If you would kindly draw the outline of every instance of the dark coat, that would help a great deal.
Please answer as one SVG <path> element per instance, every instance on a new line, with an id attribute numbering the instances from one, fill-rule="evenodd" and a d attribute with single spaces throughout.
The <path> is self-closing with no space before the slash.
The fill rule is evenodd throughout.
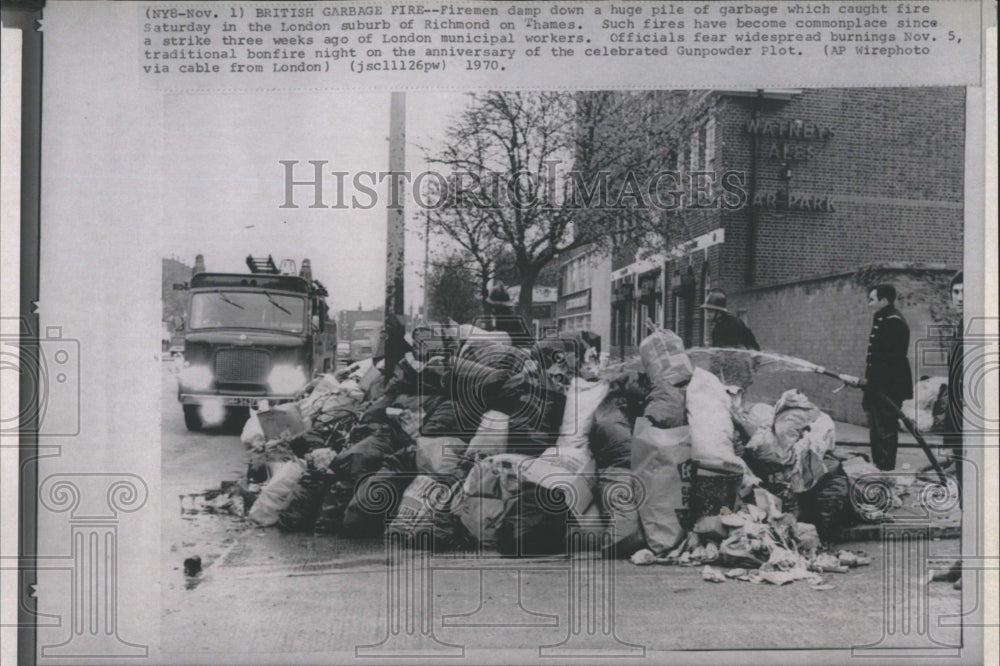
<path id="1" fill-rule="evenodd" d="M 724 348 L 737 348 L 750 349 L 759 351 L 760 347 L 751 330 L 745 324 L 732 314 L 725 312 L 720 314 L 714 325 L 711 335 L 711 343 L 713 347 Z"/>
<path id="2" fill-rule="evenodd" d="M 907 356 L 910 333 L 906 321 L 896 308 L 890 305 L 880 310 L 874 315 L 866 360 L 865 378 L 870 388 L 887 396 L 899 405 L 902 401 L 913 397 L 913 382 L 910 364 Z M 867 391 L 862 406 L 867 410 L 878 403 Z"/>
<path id="3" fill-rule="evenodd" d="M 964 395 L 963 366 L 963 356 L 964 352 L 963 341 L 964 334 L 962 321 L 960 318 L 948 356 L 948 366 L 949 370 L 948 385 L 947 425 L 950 434 L 960 434 L 963 423 Z"/>

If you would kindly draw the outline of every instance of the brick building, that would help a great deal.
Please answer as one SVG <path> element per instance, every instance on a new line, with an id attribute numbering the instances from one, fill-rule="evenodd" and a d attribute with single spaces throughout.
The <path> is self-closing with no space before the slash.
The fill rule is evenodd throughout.
<path id="1" fill-rule="evenodd" d="M 729 296 L 729 309 L 750 324 L 763 348 L 794 355 L 849 374 L 861 374 L 872 313 L 866 309 L 866 286 L 879 281 L 892 281 L 900 292 L 899 304 L 911 327 L 911 362 L 916 376 L 941 373 L 923 368 L 916 352 L 927 336 L 938 336 L 948 322 L 941 305 L 949 276 L 963 265 L 963 226 L 965 94 L 962 88 L 847 89 L 664 92 L 664 122 L 678 123 L 675 109 L 683 108 L 682 128 L 667 154 L 664 170 L 709 173 L 702 201 L 716 204 L 698 207 L 690 195 L 677 214 L 684 232 L 671 236 L 672 250 L 650 257 L 627 245 L 611 259 L 611 337 L 613 353 L 628 355 L 642 337 L 646 318 L 678 332 L 690 347 L 706 344 L 710 327 L 700 305 L 709 287 L 722 287 Z M 850 390 L 831 395 L 832 381 L 802 374 L 794 383 L 836 418 L 861 423 L 860 396 Z M 753 388 L 762 394 L 787 384 L 788 378 L 760 376 Z M 739 178 L 742 199 L 720 186 L 727 171 Z"/>

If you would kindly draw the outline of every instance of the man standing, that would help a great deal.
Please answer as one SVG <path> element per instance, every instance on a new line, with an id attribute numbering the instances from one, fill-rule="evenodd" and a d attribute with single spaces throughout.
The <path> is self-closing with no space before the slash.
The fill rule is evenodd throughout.
<path id="1" fill-rule="evenodd" d="M 950 296 L 952 307 L 957 315 L 957 321 L 955 335 L 948 357 L 949 374 L 948 383 L 947 427 L 948 431 L 944 438 L 944 444 L 952 448 L 952 459 L 955 465 L 956 478 L 959 488 L 959 498 L 961 503 L 962 493 L 962 474 L 963 440 L 962 435 L 964 396 L 963 373 L 963 324 L 964 286 L 963 272 L 959 271 L 952 279 L 950 285 Z"/>
<path id="2" fill-rule="evenodd" d="M 760 347 L 750 328 L 739 319 L 728 311 L 726 294 L 722 289 L 714 288 L 709 290 L 705 303 L 699 307 L 708 311 L 709 321 L 713 324 L 710 341 L 713 348 L 727 348 L 759 351 Z M 710 369 L 725 385 L 738 386 L 745 390 L 752 382 L 754 363 L 750 355 L 734 353 L 714 353 Z"/>
<path id="3" fill-rule="evenodd" d="M 749 327 L 727 310 L 727 296 L 722 289 L 715 288 L 709 290 L 705 303 L 699 307 L 708 311 L 710 321 L 713 325 L 711 336 L 711 346 L 721 348 L 730 348 L 760 350 L 759 344 Z"/>
<path id="4" fill-rule="evenodd" d="M 898 413 L 884 400 L 888 398 L 898 409 L 902 401 L 913 397 L 913 384 L 911 370 L 907 355 L 909 342 L 909 328 L 901 313 L 895 308 L 896 290 L 892 285 L 883 284 L 871 289 L 868 294 L 868 306 L 875 311 L 872 325 L 866 359 L 866 368 L 863 386 L 865 390 L 862 406 L 867 415 L 873 464 L 881 470 L 888 471 L 895 469 L 898 440 Z"/>

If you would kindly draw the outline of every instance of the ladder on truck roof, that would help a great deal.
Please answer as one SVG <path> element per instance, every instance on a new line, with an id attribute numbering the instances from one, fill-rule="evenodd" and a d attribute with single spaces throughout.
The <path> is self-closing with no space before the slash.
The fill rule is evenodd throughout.
<path id="1" fill-rule="evenodd" d="M 246 259 L 246 263 L 249 269 L 253 273 L 263 273 L 278 274 L 279 270 L 271 255 L 269 255 L 265 258 L 258 257 L 256 258 L 249 254 Z"/>

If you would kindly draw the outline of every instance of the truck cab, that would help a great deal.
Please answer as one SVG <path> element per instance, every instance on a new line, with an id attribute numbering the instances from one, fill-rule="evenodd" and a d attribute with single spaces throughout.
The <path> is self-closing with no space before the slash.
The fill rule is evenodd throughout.
<path id="1" fill-rule="evenodd" d="M 221 423 L 232 409 L 252 407 L 262 400 L 275 404 L 294 400 L 315 374 L 335 369 L 336 324 L 328 318 L 325 287 L 311 277 L 311 268 L 305 259 L 301 274 L 280 271 L 269 256 L 265 261 L 247 257 L 250 274 L 197 272 L 185 287 L 189 293 L 184 339 L 184 361 L 178 376 L 178 400 L 182 404 L 186 426 L 190 430 Z"/>

